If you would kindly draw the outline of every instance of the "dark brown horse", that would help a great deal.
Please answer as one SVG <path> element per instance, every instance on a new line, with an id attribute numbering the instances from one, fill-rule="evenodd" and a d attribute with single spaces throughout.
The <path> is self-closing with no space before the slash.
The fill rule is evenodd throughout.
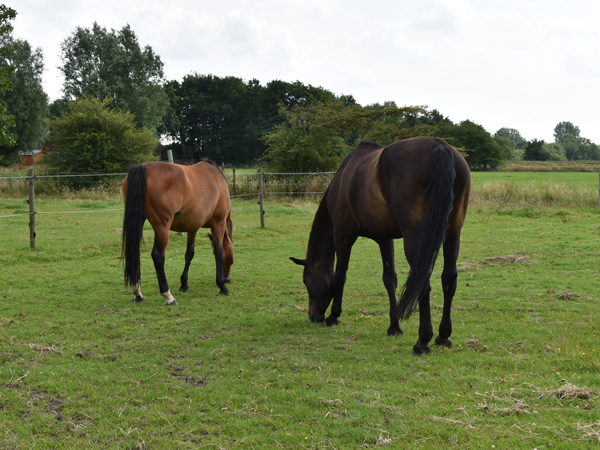
<path id="1" fill-rule="evenodd" d="M 124 271 L 125 283 L 131 286 L 135 301 L 143 301 L 139 283 L 141 277 L 140 260 L 140 246 L 145 219 L 153 226 L 155 236 L 153 249 L 151 254 L 156 271 L 161 295 L 165 298 L 165 305 L 178 305 L 168 286 L 164 269 L 165 251 L 169 238 L 169 230 L 187 232 L 187 249 L 185 255 L 185 266 L 181 278 L 180 291 L 188 291 L 188 270 L 193 257 L 196 235 L 199 228 L 209 228 L 216 264 L 216 282 L 220 290 L 220 294 L 230 295 L 224 283 L 230 281 L 230 268 L 234 261 L 232 238 L 232 224 L 230 216 L 231 205 L 227 182 L 221 170 L 214 164 L 208 161 L 203 161 L 192 166 L 186 166 L 157 162 L 131 166 L 123 184 L 123 197 L 125 204 L 122 243 L 125 265 Z"/>
<path id="2" fill-rule="evenodd" d="M 327 325 L 337 324 L 342 311 L 342 296 L 352 246 L 360 235 L 370 238 L 379 244 L 383 265 L 383 281 L 389 296 L 390 310 L 390 324 L 388 335 L 403 334 L 398 320 L 410 317 L 418 301 L 420 318 L 419 338 L 412 351 L 417 354 L 430 354 L 429 343 L 433 336 L 430 312 L 430 279 L 439 250 L 443 243 L 444 266 L 442 276 L 444 299 L 443 314 L 435 344 L 451 347 L 451 305 L 457 284 L 457 259 L 459 251 L 461 229 L 465 219 L 470 191 L 470 173 L 467 163 L 458 151 L 442 140 L 428 137 L 419 137 L 398 142 L 387 147 L 363 141 L 343 162 L 324 195 L 317 210 L 310 235 L 306 259 L 302 260 L 291 258 L 295 263 L 304 266 L 303 280 L 309 295 L 309 318 L 317 323 L 325 320 Z M 403 238 L 405 254 L 411 269 L 398 303 L 396 299 L 397 278 L 394 262 L 394 239 Z M 329 317 L 324 317 L 332 298 L 333 302 Z"/>

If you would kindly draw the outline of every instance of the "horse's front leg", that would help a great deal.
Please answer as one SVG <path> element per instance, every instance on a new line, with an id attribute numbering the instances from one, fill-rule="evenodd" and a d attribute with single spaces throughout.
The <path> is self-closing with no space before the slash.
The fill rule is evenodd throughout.
<path id="1" fill-rule="evenodd" d="M 342 311 L 342 302 L 343 294 L 352 246 L 356 240 L 356 238 L 349 238 L 351 239 L 337 240 L 336 243 L 336 267 L 332 282 L 333 300 L 330 315 L 326 318 L 325 322 L 327 326 L 336 325 L 339 323 L 338 319 L 341 315 Z"/>
<path id="2" fill-rule="evenodd" d="M 185 292 L 189 290 L 188 279 L 188 272 L 190 265 L 195 253 L 195 241 L 197 230 L 193 231 L 189 231 L 187 234 L 187 246 L 185 256 L 185 264 L 183 272 L 180 278 L 181 284 L 179 290 Z"/>
<path id="3" fill-rule="evenodd" d="M 428 284 L 419 298 L 419 315 L 420 323 L 418 333 L 420 334 L 417 342 L 413 348 L 413 353 L 419 355 L 428 354 L 432 353 L 428 345 L 433 336 L 433 330 L 431 321 L 430 306 L 430 294 L 431 288 L 429 284 Z"/>
<path id="4" fill-rule="evenodd" d="M 390 325 L 387 331 L 388 336 L 393 336 L 402 335 L 403 332 L 399 325 L 399 319 L 395 315 L 397 304 L 396 296 L 397 280 L 397 275 L 395 270 L 394 253 L 394 243 L 393 239 L 387 239 L 379 242 L 383 265 L 383 281 L 387 291 L 389 299 L 390 309 L 389 315 L 390 319 Z"/>
<path id="5" fill-rule="evenodd" d="M 216 272 L 216 283 L 220 290 L 219 294 L 224 295 L 231 295 L 225 284 L 225 280 L 223 268 L 223 239 L 225 232 L 225 222 L 219 224 L 215 224 L 211 227 L 212 235 L 210 238 L 212 243 L 214 256 L 215 256 Z"/>
<path id="6" fill-rule="evenodd" d="M 153 249 L 151 253 L 157 275 L 161 296 L 165 297 L 165 305 L 177 305 L 177 302 L 170 292 L 164 268 L 165 258 L 165 250 L 168 242 L 169 228 L 158 232 L 155 231 L 155 237 Z"/>

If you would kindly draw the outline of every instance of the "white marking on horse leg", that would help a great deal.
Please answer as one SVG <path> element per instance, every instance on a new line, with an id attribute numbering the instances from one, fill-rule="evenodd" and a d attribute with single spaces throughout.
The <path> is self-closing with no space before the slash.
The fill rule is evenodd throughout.
<path id="1" fill-rule="evenodd" d="M 178 305 L 177 301 L 175 299 L 172 295 L 170 291 L 169 289 L 168 291 L 160 294 L 166 299 L 165 301 L 165 305 Z"/>
<path id="2" fill-rule="evenodd" d="M 138 302 L 142 301 L 144 298 L 141 292 L 140 284 L 138 283 L 132 286 L 131 287 L 131 291 L 134 296 L 134 300 Z"/>

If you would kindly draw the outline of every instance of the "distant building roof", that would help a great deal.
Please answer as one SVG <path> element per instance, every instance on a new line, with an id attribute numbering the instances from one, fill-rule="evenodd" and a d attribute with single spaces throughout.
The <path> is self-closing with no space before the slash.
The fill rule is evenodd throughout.
<path id="1" fill-rule="evenodd" d="M 40 153 L 44 153 L 47 154 L 47 151 L 39 149 L 38 150 L 24 151 L 19 151 L 18 154 L 20 156 L 34 156 Z"/>

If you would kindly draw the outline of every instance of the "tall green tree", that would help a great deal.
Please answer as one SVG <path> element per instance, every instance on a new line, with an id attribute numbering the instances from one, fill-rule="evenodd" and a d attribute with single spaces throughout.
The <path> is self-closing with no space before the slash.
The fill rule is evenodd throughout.
<path id="1" fill-rule="evenodd" d="M 307 105 L 319 101 L 330 100 L 336 97 L 332 93 L 324 89 L 305 85 L 300 82 L 289 83 L 275 80 L 263 87 L 257 79 L 246 81 L 236 77 L 221 77 L 196 73 L 184 77 L 182 82 L 174 81 L 167 83 L 165 88 L 170 100 L 170 109 L 174 113 L 165 115 L 162 130 L 174 142 L 174 146 L 181 157 L 190 161 L 196 161 L 204 157 L 208 157 L 218 162 L 237 164 L 248 164 L 254 162 L 264 154 L 267 146 L 261 137 L 285 119 L 279 114 L 279 106 Z"/>
<path id="2" fill-rule="evenodd" d="M 342 137 L 351 150 L 361 141 L 368 140 L 384 145 L 388 145 L 396 141 L 418 135 L 428 134 L 431 130 L 431 126 L 416 123 L 416 118 L 427 113 L 423 107 L 399 107 L 393 102 L 369 105 L 364 107 L 356 103 L 353 98 L 343 96 L 336 100 L 317 104 L 315 108 L 315 125 L 329 131 L 333 135 Z"/>
<path id="3" fill-rule="evenodd" d="M 284 118 L 279 111 L 280 105 L 289 108 L 296 106 L 307 106 L 314 103 L 331 101 L 336 98 L 332 92 L 323 88 L 305 84 L 299 81 L 289 82 L 278 80 L 273 80 L 262 86 L 257 79 L 253 79 L 246 83 L 246 90 L 240 104 L 240 111 L 242 111 L 241 124 L 243 129 L 242 146 L 235 143 L 231 146 L 226 144 L 223 152 L 230 158 L 242 157 L 244 162 L 248 163 L 258 160 L 267 150 L 266 142 L 261 138 L 264 134 L 270 131 L 277 125 L 283 123 Z"/>
<path id="4" fill-rule="evenodd" d="M 571 134 L 562 135 L 561 141 L 557 144 L 562 148 L 565 155 L 568 160 L 600 160 L 600 150 L 599 146 L 591 142 L 589 139 L 585 138 L 577 137 Z"/>
<path id="5" fill-rule="evenodd" d="M 16 145 L 13 150 L 25 152 L 38 148 L 47 132 L 45 121 L 48 109 L 48 97 L 42 86 L 42 76 L 44 68 L 42 50 L 39 48 L 34 50 L 26 40 L 8 38 L 3 42 L 13 48 L 12 54 L 5 62 L 0 62 L 0 66 L 7 64 L 17 69 L 8 76 L 14 89 L 0 92 L 0 102 L 6 105 L 8 111 L 15 119 Z"/>
<path id="6" fill-rule="evenodd" d="M 0 164 L 4 164 L 11 161 L 3 155 L 16 146 L 16 135 L 14 132 L 14 116 L 9 113 L 4 103 L 0 102 Z M 12 46 L 5 44 L 0 44 L 0 94 L 12 89 L 12 83 L 10 77 L 16 68 L 8 64 L 8 60 L 12 55 Z M 15 10 L 0 3 L 0 41 L 5 42 L 10 39 L 13 28 L 10 21 L 15 19 L 17 14 Z"/>
<path id="7" fill-rule="evenodd" d="M 466 161 L 472 169 L 479 170 L 484 170 L 496 167 L 506 160 L 507 155 L 503 147 L 499 145 L 485 129 L 480 125 L 468 120 L 463 121 L 456 125 L 449 120 L 445 120 L 437 125 L 434 131 L 434 135 L 444 139 L 457 148 L 463 150 L 466 154 Z"/>
<path id="8" fill-rule="evenodd" d="M 572 123 L 567 121 L 564 121 L 557 124 L 554 129 L 554 134 L 555 142 L 560 142 L 564 139 L 566 135 L 571 135 L 575 137 L 575 138 L 579 138 L 580 133 L 580 129 Z"/>
<path id="9" fill-rule="evenodd" d="M 160 125 L 168 105 L 168 98 L 162 86 L 164 82 L 163 63 L 150 46 L 141 48 L 136 35 L 128 24 L 118 31 L 105 29 L 95 22 L 91 29 L 78 27 L 61 45 L 61 59 L 63 64 L 60 69 L 65 78 L 63 89 L 66 99 L 73 100 L 85 97 L 93 97 L 101 99 L 109 98 L 113 100 L 112 106 L 126 110 L 133 113 L 137 126 L 156 130 Z"/>
<path id="10" fill-rule="evenodd" d="M 495 135 L 494 134 L 493 138 L 495 142 L 503 148 L 506 154 L 508 159 L 512 158 L 516 146 L 515 142 L 508 138 L 503 136 Z"/>
<path id="11" fill-rule="evenodd" d="M 238 105 L 245 90 L 245 85 L 242 79 L 235 77 L 220 78 L 212 75 L 203 75 L 194 74 L 184 77 L 183 82 L 174 84 L 174 92 L 177 97 L 177 118 L 179 127 L 178 134 L 182 146 L 185 159 L 190 160 L 199 160 L 204 157 L 220 161 L 220 151 L 227 141 L 236 139 L 235 133 L 243 131 L 241 126 L 234 126 L 240 113 Z"/>
<path id="12" fill-rule="evenodd" d="M 508 139 L 514 143 L 514 149 L 520 149 L 527 144 L 527 139 L 523 138 L 519 131 L 513 128 L 509 128 L 503 127 L 496 131 L 494 135 L 494 139 L 501 137 Z"/>
<path id="13" fill-rule="evenodd" d="M 544 147 L 544 141 L 542 140 L 532 139 L 524 148 L 523 160 L 532 161 L 546 161 L 550 159 L 550 155 L 548 151 Z"/>
<path id="14" fill-rule="evenodd" d="M 306 105 L 297 105 L 290 108 L 281 107 L 281 114 L 285 117 L 285 121 L 263 137 L 269 149 L 262 158 L 271 162 L 276 169 L 293 172 L 327 170 L 335 168 L 348 153 L 362 140 L 373 140 L 385 145 L 400 139 L 430 132 L 431 126 L 413 124 L 415 119 L 426 112 L 422 107 L 398 107 L 392 102 L 381 105 L 372 105 L 364 107 L 355 103 L 354 98 L 343 97 L 322 103 L 318 102 Z"/>
<path id="15" fill-rule="evenodd" d="M 152 129 L 137 129 L 132 113 L 111 108 L 111 99 L 100 100 L 93 98 L 82 98 L 70 104 L 70 111 L 67 115 L 48 121 L 51 140 L 60 151 L 47 156 L 48 162 L 62 171 L 74 173 L 100 173 L 123 172 L 132 164 L 154 160 L 153 152 L 158 142 Z"/>
<path id="16" fill-rule="evenodd" d="M 276 171 L 288 172 L 326 171 L 337 167 L 343 158 L 349 151 L 343 138 L 332 129 L 329 124 L 318 123 L 321 117 L 318 110 L 322 108 L 322 104 L 302 105 L 297 105 L 291 108 L 285 108 L 282 104 L 280 112 L 285 118 L 284 122 L 278 125 L 270 132 L 264 135 L 264 140 L 268 149 L 262 159 L 268 161 Z"/>
<path id="17" fill-rule="evenodd" d="M 61 117 L 69 113 L 70 109 L 69 108 L 69 100 L 62 98 L 58 98 L 48 105 L 48 118 L 50 119 L 54 118 Z"/>
<path id="18" fill-rule="evenodd" d="M 553 161 L 566 161 L 567 159 L 565 155 L 565 150 L 563 145 L 558 143 L 547 143 L 545 142 L 543 146 L 544 151 L 548 152 L 548 160 Z"/>

